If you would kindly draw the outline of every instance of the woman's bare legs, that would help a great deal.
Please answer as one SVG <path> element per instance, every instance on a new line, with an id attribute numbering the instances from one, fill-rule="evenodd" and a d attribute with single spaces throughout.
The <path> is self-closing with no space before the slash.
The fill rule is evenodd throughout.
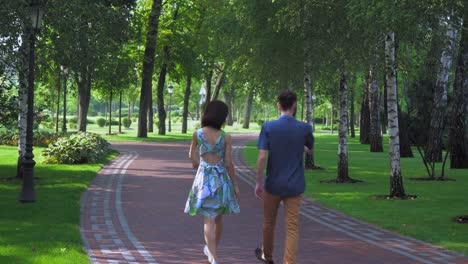
<path id="1" fill-rule="evenodd" d="M 204 233 L 205 241 L 211 254 L 212 260 L 216 261 L 217 263 L 216 247 L 217 249 L 216 242 L 216 222 L 215 218 L 204 217 Z"/>
<path id="2" fill-rule="evenodd" d="M 216 249 L 219 246 L 223 230 L 223 215 L 219 215 L 215 217 L 216 231 L 216 240 L 215 238 L 216 244 Z"/>

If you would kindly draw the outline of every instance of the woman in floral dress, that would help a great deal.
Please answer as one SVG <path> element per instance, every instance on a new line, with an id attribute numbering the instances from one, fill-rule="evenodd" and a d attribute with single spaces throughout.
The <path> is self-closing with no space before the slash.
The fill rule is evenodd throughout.
<path id="1" fill-rule="evenodd" d="M 189 158 L 191 159 L 193 168 L 198 169 L 185 206 L 185 212 L 192 216 L 200 214 L 204 217 L 204 234 L 206 245 L 203 250 L 208 259 L 211 264 L 217 264 L 218 260 L 216 252 L 220 241 L 223 228 L 223 214 L 240 213 L 238 201 L 239 190 L 235 180 L 235 174 L 232 162 L 232 137 L 220 129 L 225 122 L 228 112 L 228 108 L 226 104 L 217 100 L 209 103 L 202 118 L 201 128 L 194 132 L 190 148 Z M 199 153 L 199 159 L 196 154 L 197 149 Z"/>

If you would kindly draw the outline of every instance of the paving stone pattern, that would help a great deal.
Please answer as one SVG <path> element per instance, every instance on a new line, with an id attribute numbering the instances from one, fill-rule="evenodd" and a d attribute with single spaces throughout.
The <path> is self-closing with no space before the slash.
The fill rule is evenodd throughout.
<path id="1" fill-rule="evenodd" d="M 81 231 L 86 250 L 92 263 L 152 263 L 169 264 L 208 263 L 202 251 L 204 245 L 203 236 L 203 219 L 199 217 L 190 217 L 183 213 L 186 199 L 195 174 L 188 159 L 188 142 L 176 143 L 114 143 L 113 147 L 121 151 L 121 155 L 116 159 L 105 166 L 94 179 L 81 201 Z M 304 199 L 300 222 L 300 243 L 297 264 L 330 263 L 458 263 L 468 263 L 468 257 L 420 241 L 393 233 L 344 215 L 336 211 L 324 207 L 308 199 Z M 242 148 L 247 141 L 255 139 L 251 136 L 235 135 L 233 155 L 241 192 L 240 198 L 241 214 L 225 216 L 224 234 L 219 251 L 220 263 L 239 264 L 261 263 L 254 258 L 253 249 L 261 244 L 262 202 L 254 197 L 253 191 L 255 172 L 247 166 L 242 156 Z M 284 243 L 284 222 L 282 208 L 278 216 L 274 257 L 277 263 L 281 263 Z"/>

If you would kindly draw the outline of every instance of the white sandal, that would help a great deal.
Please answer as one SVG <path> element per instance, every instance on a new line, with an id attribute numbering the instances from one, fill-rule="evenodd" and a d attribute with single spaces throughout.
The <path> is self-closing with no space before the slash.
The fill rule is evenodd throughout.
<path id="1" fill-rule="evenodd" d="M 205 245 L 203 251 L 206 256 L 207 256 L 209 264 L 210 263 L 212 263 L 212 257 L 207 245 Z M 216 262 L 215 264 L 217 264 Z"/>

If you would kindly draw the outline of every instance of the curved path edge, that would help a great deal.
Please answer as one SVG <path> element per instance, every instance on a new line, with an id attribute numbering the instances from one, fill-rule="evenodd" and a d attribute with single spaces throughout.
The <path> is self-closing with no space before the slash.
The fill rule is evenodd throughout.
<path id="1" fill-rule="evenodd" d="M 127 221 L 127 217 L 135 219 L 134 215 L 125 215 L 125 211 L 122 207 L 122 184 L 127 175 L 129 180 L 136 175 L 128 175 L 127 170 L 130 165 L 144 169 L 137 159 L 140 154 L 136 150 L 143 144 L 137 143 L 128 143 L 122 144 L 117 144 L 121 153 L 117 158 L 105 165 L 92 181 L 87 191 L 82 195 L 80 203 L 81 207 L 80 229 L 85 249 L 92 264 L 105 263 L 167 263 L 162 252 L 158 252 L 145 248 L 145 243 L 140 242 L 142 234 L 132 230 L 132 221 Z M 442 263 L 455 264 L 468 263 L 468 258 L 462 254 L 458 253 L 415 239 L 394 233 L 345 215 L 335 210 L 327 208 L 318 204 L 311 199 L 305 198 L 301 212 L 301 221 L 306 226 L 313 226 L 330 230 L 349 240 L 354 240 L 360 245 L 369 245 L 369 247 L 382 249 L 381 251 L 407 259 L 409 263 L 437 264 Z M 233 155 L 237 174 L 244 184 L 253 187 L 255 183 L 255 171 L 244 162 L 243 149 L 254 138 L 247 136 L 235 136 L 235 145 L 233 149 Z M 334 251 L 339 252 L 339 248 L 331 247 Z M 153 147 L 160 146 L 156 143 Z"/>

